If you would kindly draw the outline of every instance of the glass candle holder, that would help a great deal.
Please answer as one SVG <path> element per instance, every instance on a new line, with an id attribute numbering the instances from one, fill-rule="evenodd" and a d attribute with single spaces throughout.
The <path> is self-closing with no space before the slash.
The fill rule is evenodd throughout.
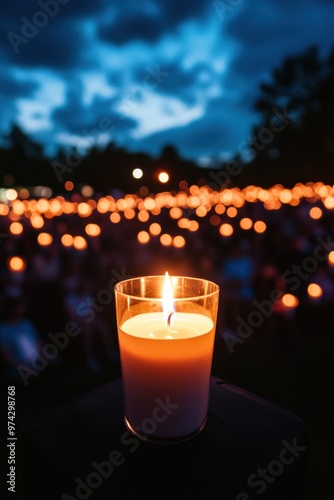
<path id="1" fill-rule="evenodd" d="M 124 402 L 124 416 L 126 427 L 140 439 L 158 443 L 167 443 L 183 441 L 196 435 L 206 427 L 212 362 L 219 297 L 219 286 L 208 280 L 190 277 L 175 276 L 169 277 L 167 272 L 165 276 L 142 276 L 120 282 L 115 285 L 115 302 L 122 375 Z"/>

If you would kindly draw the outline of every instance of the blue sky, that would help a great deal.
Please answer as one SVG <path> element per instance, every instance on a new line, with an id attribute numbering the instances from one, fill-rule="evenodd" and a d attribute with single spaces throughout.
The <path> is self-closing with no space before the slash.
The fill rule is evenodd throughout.
<path id="1" fill-rule="evenodd" d="M 156 156 L 165 144 L 175 144 L 181 156 L 205 164 L 209 158 L 227 158 L 247 139 L 257 119 L 251 105 L 258 92 L 258 83 L 268 78 L 272 69 L 280 65 L 284 57 L 299 53 L 316 44 L 324 57 L 334 44 L 334 2 L 330 0 L 222 0 L 218 1 L 198 0 L 187 1 L 177 0 L 125 0 L 112 2 L 107 0 L 12 0 L 3 6 L 0 18 L 0 103 L 1 109 L 0 132 L 6 133 L 14 121 L 52 153 L 59 144 L 68 147 L 75 145 L 82 149 L 94 143 L 103 144 L 111 140 L 130 150 L 147 152 Z"/>

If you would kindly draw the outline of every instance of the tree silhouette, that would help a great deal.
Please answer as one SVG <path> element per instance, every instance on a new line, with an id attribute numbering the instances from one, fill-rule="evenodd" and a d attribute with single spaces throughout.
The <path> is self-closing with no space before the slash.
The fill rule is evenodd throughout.
<path id="1" fill-rule="evenodd" d="M 304 182 L 322 180 L 330 183 L 333 178 L 330 171 L 330 167 L 334 159 L 333 131 L 334 107 L 334 49 L 325 60 L 320 58 L 316 47 L 311 47 L 299 55 L 287 57 L 283 62 L 282 66 L 273 70 L 271 81 L 260 85 L 260 96 L 255 102 L 254 108 L 260 115 L 260 121 L 253 129 L 253 138 L 252 149 L 253 157 L 245 169 L 244 182 L 252 182 L 252 178 L 259 179 L 264 184 L 283 183 L 290 185 L 300 181 Z"/>

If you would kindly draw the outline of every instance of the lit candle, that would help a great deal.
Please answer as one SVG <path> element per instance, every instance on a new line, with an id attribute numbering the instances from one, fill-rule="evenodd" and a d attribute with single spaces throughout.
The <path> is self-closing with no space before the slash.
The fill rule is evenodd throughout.
<path id="1" fill-rule="evenodd" d="M 215 291 L 215 301 L 211 295 L 200 292 L 198 299 L 192 291 L 192 296 L 173 302 L 172 286 L 168 273 L 166 273 L 159 312 L 155 302 L 152 308 L 152 301 L 136 304 L 128 308 L 124 322 L 118 322 L 118 330 L 124 392 L 125 421 L 130 430 L 141 437 L 145 435 L 150 439 L 168 439 L 189 437 L 195 434 L 205 426 L 207 414 L 218 295 L 218 286 L 211 283 Z M 203 280 L 190 279 L 191 283 L 203 283 Z M 183 285 L 188 278 L 180 278 Z M 147 313 L 147 306 L 151 307 Z"/>

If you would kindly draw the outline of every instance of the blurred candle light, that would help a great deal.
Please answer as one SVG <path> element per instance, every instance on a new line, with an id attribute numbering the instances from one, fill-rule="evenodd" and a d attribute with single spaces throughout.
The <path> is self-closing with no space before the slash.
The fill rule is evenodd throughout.
<path id="1" fill-rule="evenodd" d="M 96 237 L 100 235 L 101 233 L 101 229 L 99 226 L 99 225 L 92 223 L 86 225 L 85 230 L 86 234 L 92 237 Z"/>
<path id="2" fill-rule="evenodd" d="M 164 171 L 159 173 L 158 178 L 161 183 L 167 183 L 169 179 L 169 174 L 166 172 Z"/>
<path id="3" fill-rule="evenodd" d="M 45 232 L 38 234 L 37 240 L 40 246 L 48 246 L 53 243 L 53 238 L 51 234 Z"/>
<path id="4" fill-rule="evenodd" d="M 328 263 L 332 266 L 334 266 L 334 251 L 331 251 L 328 255 Z"/>
<path id="5" fill-rule="evenodd" d="M 309 297 L 316 299 L 320 298 L 323 294 L 323 290 L 322 289 L 319 285 L 315 283 L 312 283 L 308 285 L 307 290 Z"/>
<path id="6" fill-rule="evenodd" d="M 73 237 L 69 234 L 64 234 L 63 236 L 62 234 L 61 241 L 62 245 L 66 247 L 71 247 L 73 244 Z"/>
<path id="7" fill-rule="evenodd" d="M 10 226 L 9 231 L 10 229 L 11 234 L 18 235 L 22 233 L 23 231 L 23 225 L 21 223 L 17 222 L 13 222 Z"/>
<path id="8" fill-rule="evenodd" d="M 143 174 L 143 173 L 142 169 L 138 168 L 135 168 L 132 173 L 132 174 L 135 179 L 139 179 L 142 178 Z"/>
<path id="9" fill-rule="evenodd" d="M 298 298 L 295 296 L 291 294 L 287 293 L 282 296 L 282 303 L 288 308 L 295 308 L 298 306 L 299 302 Z"/>
<path id="10" fill-rule="evenodd" d="M 77 250 L 83 250 L 87 248 L 87 241 L 81 236 L 75 236 L 73 239 L 73 247 Z"/>
<path id="11" fill-rule="evenodd" d="M 18 256 L 14 256 L 10 258 L 9 259 L 8 263 L 10 271 L 19 272 L 23 271 L 26 267 L 26 263 L 24 259 Z"/>

